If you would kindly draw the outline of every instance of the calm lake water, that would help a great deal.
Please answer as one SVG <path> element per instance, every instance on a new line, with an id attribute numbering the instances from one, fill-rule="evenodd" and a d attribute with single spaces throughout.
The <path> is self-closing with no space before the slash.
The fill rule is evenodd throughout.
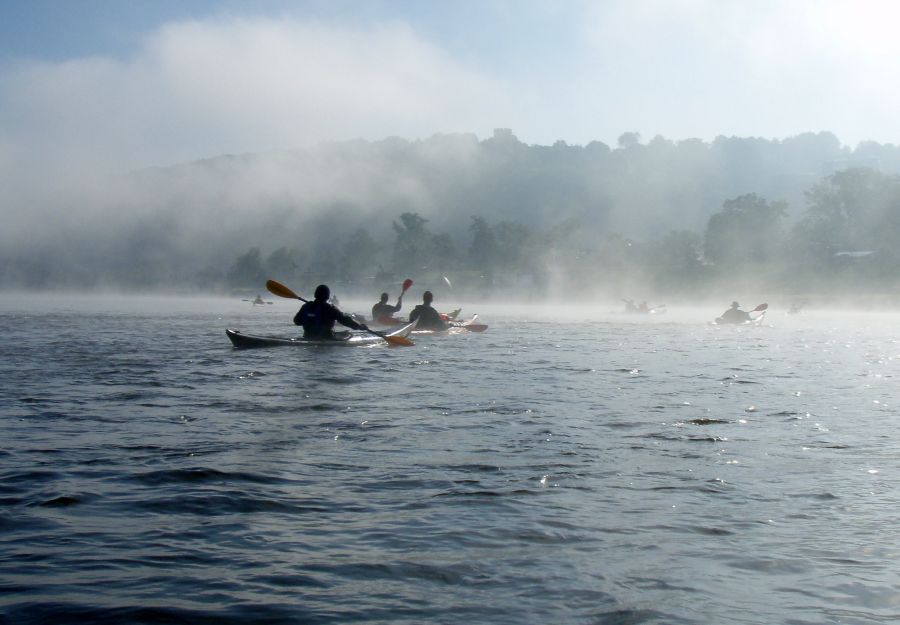
<path id="1" fill-rule="evenodd" d="M 285 348 L 233 351 L 224 329 L 291 334 L 295 306 L 285 300 L 258 308 L 237 300 L 2 297 L 0 322 L 6 333 L 0 355 L 0 623 L 459 623 L 720 624 L 895 623 L 900 621 L 900 435 L 900 316 L 811 312 L 793 316 L 772 309 L 763 327 L 709 327 L 706 322 L 724 310 L 673 310 L 659 317 L 629 317 L 602 308 L 571 311 L 564 321 L 541 309 L 462 306 L 491 326 L 487 333 L 415 338 L 411 348 Z M 364 311 L 372 302 L 346 303 L 344 309 Z"/>

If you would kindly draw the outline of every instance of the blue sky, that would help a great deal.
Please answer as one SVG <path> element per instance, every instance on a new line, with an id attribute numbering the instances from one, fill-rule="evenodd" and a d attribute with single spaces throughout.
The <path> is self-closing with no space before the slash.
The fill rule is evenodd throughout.
<path id="1" fill-rule="evenodd" d="M 15 61 L 30 58 L 44 61 L 64 61 L 72 58 L 95 55 L 126 57 L 135 52 L 146 34 L 168 22 L 226 16 L 272 16 L 277 18 L 312 19 L 362 26 L 385 21 L 404 21 L 414 25 L 419 32 L 461 57 L 470 57 L 514 72 L 518 60 L 539 54 L 548 59 L 570 51 L 569 46 L 561 46 L 580 14 L 578 10 L 567 10 L 565 1 L 556 9 L 550 4 L 493 0 L 465 0 L 460 2 L 430 2 L 424 0 L 8 0 L 0 4 L 0 61 Z M 581 3 L 570 3 L 568 9 L 580 7 Z"/>
<path id="2" fill-rule="evenodd" d="M 893 26 L 900 21 L 900 4 L 886 0 L 598 0 L 325 1 L 9 0 L 0 3 L 0 167 L 69 166 L 74 162 L 104 168 L 159 165 L 216 155 L 296 147 L 329 140 L 399 136 L 415 139 L 442 132 L 472 132 L 484 138 L 496 127 L 511 127 L 523 142 L 584 144 L 595 139 L 612 144 L 623 131 L 639 131 L 646 140 L 658 134 L 674 140 L 722 135 L 784 137 L 808 131 L 831 130 L 849 146 L 863 140 L 899 143 L 900 89 L 893 78 L 900 53 Z"/>

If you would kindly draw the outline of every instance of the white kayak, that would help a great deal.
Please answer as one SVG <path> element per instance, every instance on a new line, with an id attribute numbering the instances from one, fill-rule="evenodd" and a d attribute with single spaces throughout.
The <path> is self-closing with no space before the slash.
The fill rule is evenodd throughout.
<path id="1" fill-rule="evenodd" d="M 235 348 L 240 349 L 286 346 L 305 347 L 313 346 L 320 347 L 345 346 L 349 347 L 379 344 L 387 344 L 383 337 L 367 333 L 350 333 L 334 339 L 308 339 L 301 337 L 288 337 L 266 336 L 247 334 L 237 330 L 228 328 L 225 332 Z M 416 324 L 410 323 L 389 332 L 383 334 L 388 337 L 407 337 Z"/>
<path id="2" fill-rule="evenodd" d="M 423 329 L 417 328 L 413 330 L 413 334 L 418 335 L 426 335 L 430 334 L 437 335 L 453 334 L 463 332 L 482 332 L 487 330 L 488 326 L 484 324 L 479 324 L 475 323 L 479 315 L 476 314 L 471 317 L 462 321 L 448 321 L 446 327 L 441 329 Z"/>

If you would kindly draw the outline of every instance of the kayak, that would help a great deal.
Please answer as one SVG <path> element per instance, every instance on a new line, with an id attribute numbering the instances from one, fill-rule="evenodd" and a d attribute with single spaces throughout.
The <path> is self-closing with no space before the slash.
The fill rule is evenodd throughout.
<path id="1" fill-rule="evenodd" d="M 737 326 L 760 325 L 765 317 L 766 311 L 764 311 L 757 317 L 749 320 L 739 321 L 731 321 L 725 320 L 721 317 L 715 319 L 710 325 L 730 325 Z"/>
<path id="2" fill-rule="evenodd" d="M 351 346 L 349 347 L 379 344 L 387 344 L 383 338 L 367 333 L 348 333 L 344 337 L 332 339 L 307 339 L 300 337 L 287 337 L 265 336 L 246 334 L 238 330 L 228 328 L 226 334 L 236 349 L 259 348 L 285 346 Z M 385 334 L 387 336 L 398 336 L 405 337 L 409 335 L 415 324 L 410 323 Z"/>
<path id="3" fill-rule="evenodd" d="M 476 314 L 464 321 L 457 321 L 449 322 L 447 327 L 442 329 L 417 329 L 413 330 L 413 334 L 420 335 L 424 335 L 428 334 L 435 335 L 439 335 L 454 334 L 467 331 L 472 332 L 482 332 L 487 330 L 488 326 L 484 324 L 478 324 L 474 323 L 479 316 Z"/>
<path id="4" fill-rule="evenodd" d="M 403 325 L 409 322 L 404 319 L 383 316 L 376 319 L 366 320 L 364 316 L 353 315 L 354 319 L 361 323 L 365 323 L 370 326 L 390 328 Z M 439 313 L 441 319 L 449 322 L 453 322 L 459 314 L 462 309 L 457 309 L 449 313 Z"/>

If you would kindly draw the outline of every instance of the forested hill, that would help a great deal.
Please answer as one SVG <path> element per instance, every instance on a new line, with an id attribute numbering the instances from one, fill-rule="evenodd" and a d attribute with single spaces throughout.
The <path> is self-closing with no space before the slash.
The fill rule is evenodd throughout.
<path id="1" fill-rule="evenodd" d="M 645 254 L 638 260 L 616 257 L 619 240 L 628 248 L 663 249 L 674 244 L 674 255 L 692 257 L 681 270 L 701 277 L 675 280 L 681 284 L 709 281 L 718 243 L 706 239 L 722 229 L 723 217 L 710 221 L 716 215 L 759 205 L 776 216 L 769 244 L 779 244 L 809 216 L 811 192 L 835 173 L 861 168 L 887 180 L 900 171 L 900 147 L 869 142 L 850 148 L 829 132 L 807 133 L 780 140 L 719 137 L 710 142 L 693 139 L 674 142 L 658 136 L 645 143 L 637 133 L 624 133 L 614 147 L 595 141 L 584 146 L 523 144 L 509 130 L 497 129 L 491 138 L 479 141 L 474 135 L 438 135 L 417 142 L 396 138 L 323 144 L 310 149 L 214 158 L 181 165 L 141 171 L 105 180 L 99 189 L 53 198 L 53 206 L 26 206 L 33 214 L 50 216 L 41 227 L 24 232 L 0 251 L 0 278 L 5 286 L 44 287 L 109 285 L 148 288 L 174 288 L 195 285 L 250 288 L 267 271 L 310 282 L 322 279 L 361 285 L 379 270 L 382 275 L 451 272 L 494 282 L 499 270 L 538 285 L 549 280 L 535 265 L 557 264 L 562 269 L 603 258 L 605 265 L 619 263 L 636 280 L 654 277 Z M 769 263 L 788 261 L 767 246 Z"/>

